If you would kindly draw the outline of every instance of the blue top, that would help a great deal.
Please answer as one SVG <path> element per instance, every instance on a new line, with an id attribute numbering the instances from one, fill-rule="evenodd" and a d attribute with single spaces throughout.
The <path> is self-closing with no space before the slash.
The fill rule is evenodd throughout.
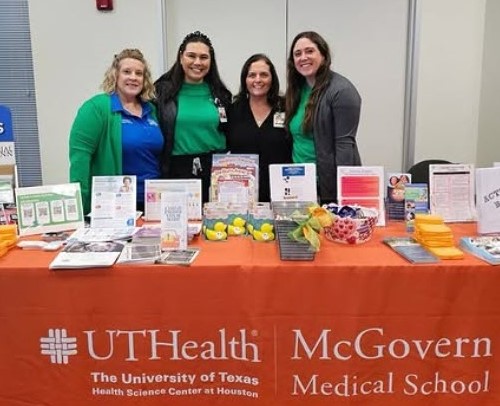
<path id="1" fill-rule="evenodd" d="M 117 94 L 113 93 L 111 96 L 111 108 L 113 112 L 120 112 L 122 116 L 122 173 L 125 175 L 137 175 L 137 202 L 142 205 L 144 202 L 144 183 L 145 179 L 156 179 L 160 178 L 160 158 L 163 148 L 164 140 L 159 127 L 152 114 L 152 107 L 147 103 L 142 103 L 142 113 L 141 117 L 134 116 L 124 108 Z"/>

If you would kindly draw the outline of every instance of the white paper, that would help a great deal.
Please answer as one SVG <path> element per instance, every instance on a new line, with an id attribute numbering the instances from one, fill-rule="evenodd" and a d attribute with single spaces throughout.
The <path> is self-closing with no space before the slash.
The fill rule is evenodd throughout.
<path id="1" fill-rule="evenodd" d="M 489 168 L 480 168 L 476 169 L 476 205 L 478 218 L 477 219 L 477 230 L 479 234 L 483 234 L 500 233 L 500 165 L 499 167 Z"/>
<path id="2" fill-rule="evenodd" d="M 474 176 L 474 165 L 470 164 L 439 164 L 439 165 L 429 165 L 429 188 L 430 208 L 431 214 L 436 214 L 441 216 L 445 222 L 466 222 L 475 221 L 476 217 L 474 199 L 474 191 L 475 187 Z"/>
<path id="3" fill-rule="evenodd" d="M 187 206 L 187 193 L 183 192 L 171 192 L 169 193 L 162 193 L 161 198 L 161 246 L 162 250 L 179 249 L 187 249 L 188 231 Z"/>
<path id="4" fill-rule="evenodd" d="M 270 164 L 269 169 L 270 181 L 271 201 L 308 201 L 317 202 L 316 165 L 312 163 L 305 163 L 303 164 Z"/>

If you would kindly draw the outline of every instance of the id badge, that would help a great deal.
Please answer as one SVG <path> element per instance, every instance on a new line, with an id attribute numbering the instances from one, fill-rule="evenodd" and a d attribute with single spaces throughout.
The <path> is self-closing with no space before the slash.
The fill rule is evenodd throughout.
<path id="1" fill-rule="evenodd" d="M 226 111 L 224 107 L 220 106 L 218 109 L 219 119 L 221 123 L 227 123 L 227 118 Z"/>
<path id="2" fill-rule="evenodd" d="M 277 112 L 274 114 L 273 121 L 273 126 L 276 128 L 282 128 L 284 127 L 285 119 L 285 112 Z"/>

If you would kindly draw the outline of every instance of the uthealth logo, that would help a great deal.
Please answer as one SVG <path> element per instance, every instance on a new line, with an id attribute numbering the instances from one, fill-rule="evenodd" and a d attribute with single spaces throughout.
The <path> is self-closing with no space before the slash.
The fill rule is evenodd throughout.
<path id="1" fill-rule="evenodd" d="M 56 364 L 68 364 L 68 357 L 77 354 L 77 341 L 76 337 L 67 337 L 67 329 L 49 329 L 47 337 L 40 337 L 40 344 L 41 354 L 50 356 L 51 363 Z"/>

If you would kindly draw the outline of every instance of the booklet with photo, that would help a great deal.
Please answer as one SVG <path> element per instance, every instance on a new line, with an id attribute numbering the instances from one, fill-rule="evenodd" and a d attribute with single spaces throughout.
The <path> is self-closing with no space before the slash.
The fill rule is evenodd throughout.
<path id="1" fill-rule="evenodd" d="M 194 262 L 199 253 L 199 248 L 193 248 L 179 249 L 178 250 L 164 251 L 156 262 L 156 264 L 183 265 L 189 265 Z"/>
<path id="2" fill-rule="evenodd" d="M 390 220 L 405 220 L 405 207 L 404 203 L 405 199 L 405 185 L 411 183 L 411 174 L 407 173 L 396 173 L 392 172 L 387 174 L 386 179 L 386 188 L 387 192 L 386 197 L 386 202 L 387 218 Z"/>
<path id="3" fill-rule="evenodd" d="M 492 265 L 500 265 L 500 234 L 498 235 L 484 236 L 462 237 L 460 241 L 460 247 L 469 253 L 483 260 Z"/>
<path id="4" fill-rule="evenodd" d="M 157 244 L 144 244 L 130 243 L 126 244 L 117 261 L 117 263 L 124 264 L 132 263 L 149 264 L 154 264 L 156 260 L 160 258 L 161 252 L 159 241 Z"/>
<path id="5" fill-rule="evenodd" d="M 403 237 L 388 237 L 383 240 L 384 244 L 388 245 L 392 249 L 407 260 L 412 263 L 434 263 L 439 262 L 439 258 L 437 257 L 427 250 L 419 243 L 413 238 L 405 236 Z"/>
<path id="6" fill-rule="evenodd" d="M 59 252 L 49 266 L 49 269 L 74 269 L 91 268 L 110 267 L 115 263 L 123 250 L 124 244 L 119 242 L 84 242 L 76 241 L 66 245 L 63 250 Z"/>

